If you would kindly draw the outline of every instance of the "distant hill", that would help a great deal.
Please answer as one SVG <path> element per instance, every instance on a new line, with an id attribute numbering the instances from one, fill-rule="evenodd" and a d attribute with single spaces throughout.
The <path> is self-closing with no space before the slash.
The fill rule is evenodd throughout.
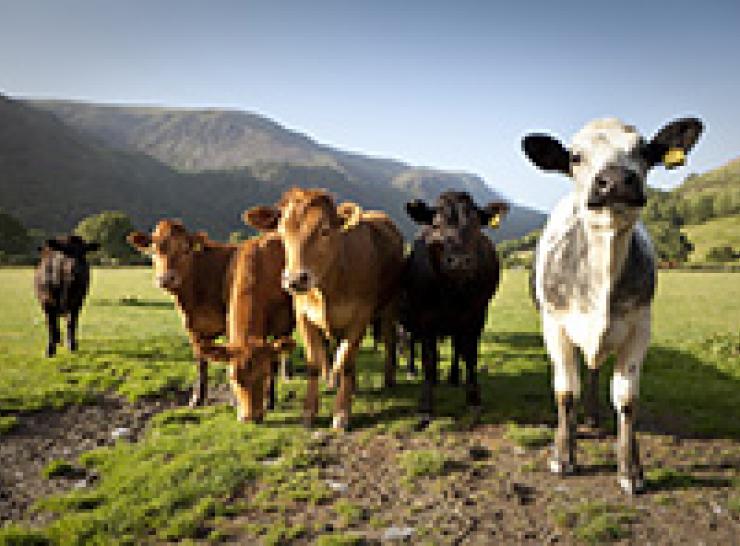
<path id="1" fill-rule="evenodd" d="M 696 174 L 688 176 L 683 183 L 674 190 L 674 192 L 684 197 L 692 197 L 702 193 L 709 194 L 714 194 L 730 190 L 740 192 L 740 158 L 737 158 L 718 168 L 702 174 Z"/>
<path id="2" fill-rule="evenodd" d="M 364 156 L 331 149 L 258 115 L 226 110 L 179 110 L 159 108 L 105 106 L 61 101 L 19 101 L 0 96 L 0 207 L 16 215 L 28 226 L 54 232 L 68 230 L 84 216 L 105 209 L 120 209 L 130 214 L 137 225 L 148 228 L 159 216 L 181 216 L 188 225 L 208 230 L 217 238 L 242 227 L 240 213 L 253 204 L 275 201 L 284 190 L 293 185 L 326 187 L 343 199 L 356 201 L 366 207 L 387 210 L 408 237 L 416 230 L 403 211 L 404 202 L 414 197 L 432 199 L 442 190 L 452 187 L 468 190 L 480 203 L 501 198 L 475 175 L 410 167 L 398 161 Z M 544 220 L 544 214 L 516 205 L 496 238 L 514 237 L 540 226 Z"/>

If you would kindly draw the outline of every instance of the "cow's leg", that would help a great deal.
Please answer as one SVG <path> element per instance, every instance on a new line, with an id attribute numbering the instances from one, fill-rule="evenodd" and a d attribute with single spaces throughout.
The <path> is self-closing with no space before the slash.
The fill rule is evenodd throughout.
<path id="1" fill-rule="evenodd" d="M 266 374 L 265 383 L 265 390 L 267 394 L 267 409 L 271 411 L 275 409 L 276 397 L 276 380 L 279 364 L 277 360 L 270 362 L 269 373 Z"/>
<path id="2" fill-rule="evenodd" d="M 585 414 L 584 418 L 586 426 L 593 429 L 598 429 L 600 424 L 599 413 L 599 368 L 586 366 L 586 378 L 585 387 L 583 395 L 584 412 Z"/>
<path id="3" fill-rule="evenodd" d="M 451 342 L 452 344 L 452 359 L 451 366 L 448 377 L 448 383 L 451 385 L 460 385 L 460 346 L 461 340 L 457 337 L 453 337 Z"/>
<path id="4" fill-rule="evenodd" d="M 480 387 L 477 376 L 478 354 L 478 337 L 474 335 L 459 338 L 461 345 L 459 350 L 462 354 L 464 358 L 466 366 L 466 384 L 465 388 L 466 396 L 466 402 L 469 408 L 476 414 L 480 413 L 482 405 Z"/>
<path id="5" fill-rule="evenodd" d="M 575 403 L 580 393 L 580 384 L 575 355 L 575 347 L 568 337 L 560 324 L 552 319 L 545 313 L 543 317 L 543 332 L 545 344 L 553 364 L 553 375 L 554 389 L 558 412 L 558 426 L 555 438 L 554 452 L 550 462 L 550 470 L 554 473 L 561 475 L 571 474 L 575 471 L 576 461 L 575 453 L 576 443 L 576 414 Z"/>
<path id="6" fill-rule="evenodd" d="M 283 381 L 288 380 L 292 378 L 294 371 L 290 353 L 282 353 L 279 358 L 280 358 L 280 376 Z"/>
<path id="7" fill-rule="evenodd" d="M 336 362 L 334 370 L 335 374 L 340 378 L 338 391 L 335 402 L 335 408 L 333 420 L 333 428 L 345 430 L 348 428 L 351 414 L 352 397 L 354 392 L 355 384 L 356 356 L 361 344 L 364 328 L 354 331 L 348 332 L 349 336 L 341 341 L 337 350 Z"/>
<path id="8" fill-rule="evenodd" d="M 230 383 L 237 402 L 237 420 L 244 422 L 252 421 L 254 415 L 253 410 L 254 406 L 252 393 L 244 386 L 244 381 L 239 375 L 243 373 L 238 366 L 232 363 L 230 366 Z"/>
<path id="9" fill-rule="evenodd" d="M 326 356 L 322 365 L 322 371 L 323 379 L 326 381 L 328 390 L 336 390 L 339 382 L 339 377 L 335 374 L 336 364 L 336 352 L 334 349 L 334 343 L 330 340 L 322 337 L 324 352 Z M 335 357 L 332 364 L 331 356 Z"/>
<path id="10" fill-rule="evenodd" d="M 409 334 L 406 338 L 407 359 L 407 372 L 409 377 L 417 377 L 417 371 L 415 363 L 416 352 L 415 349 L 416 348 L 415 341 L 413 336 Z"/>
<path id="11" fill-rule="evenodd" d="M 325 340 L 321 332 L 316 326 L 309 322 L 305 316 L 302 315 L 297 318 L 297 327 L 299 334 L 303 340 L 305 345 L 308 381 L 306 397 L 304 403 L 304 413 L 303 418 L 305 426 L 311 426 L 318 412 L 319 400 L 319 395 L 318 380 L 320 373 L 328 367 L 328 362 L 325 345 Z"/>
<path id="12" fill-rule="evenodd" d="M 383 321 L 380 323 L 382 339 L 384 345 L 385 355 L 384 380 L 384 387 L 387 388 L 394 386 L 396 382 L 397 354 L 397 331 L 395 322 L 390 312 L 385 312 L 381 320 Z"/>
<path id="13" fill-rule="evenodd" d="M 189 407 L 193 408 L 199 406 L 203 406 L 207 398 L 208 380 L 208 363 L 206 359 L 202 357 L 199 357 L 196 363 L 196 378 L 193 386 Z"/>
<path id="14" fill-rule="evenodd" d="M 56 352 L 56 345 L 60 342 L 59 321 L 59 316 L 57 310 L 52 306 L 46 306 L 45 311 L 48 333 L 48 343 L 46 351 L 46 357 L 53 357 Z"/>
<path id="15" fill-rule="evenodd" d="M 635 426 L 641 366 L 649 344 L 650 330 L 649 311 L 643 321 L 635 327 L 634 333 L 624 346 L 618 351 L 611 387 L 612 400 L 618 415 L 618 477 L 620 486 L 627 492 L 631 494 L 638 493 L 644 489 L 644 483 L 642 467 L 640 462 L 638 445 L 635 432 Z"/>
<path id="16" fill-rule="evenodd" d="M 433 390 L 435 382 L 437 354 L 437 344 L 435 336 L 426 336 L 421 340 L 422 348 L 422 366 L 424 374 L 424 381 L 422 387 L 422 391 L 420 405 L 420 411 L 423 423 L 422 424 L 428 423 L 432 419 L 433 409 Z"/>
<path id="17" fill-rule="evenodd" d="M 78 319 L 81 307 L 71 308 L 67 321 L 67 331 L 66 344 L 69 351 L 74 352 L 76 351 L 78 346 L 76 336 Z"/>

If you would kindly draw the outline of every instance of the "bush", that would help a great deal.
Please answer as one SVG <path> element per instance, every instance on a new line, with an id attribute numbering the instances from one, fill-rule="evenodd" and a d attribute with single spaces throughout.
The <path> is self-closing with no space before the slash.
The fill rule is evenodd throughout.
<path id="1" fill-rule="evenodd" d="M 720 246 L 713 247 L 708 250 L 706 254 L 706 260 L 712 262 L 729 262 L 734 260 L 740 253 L 736 252 L 732 247 L 728 245 Z"/>

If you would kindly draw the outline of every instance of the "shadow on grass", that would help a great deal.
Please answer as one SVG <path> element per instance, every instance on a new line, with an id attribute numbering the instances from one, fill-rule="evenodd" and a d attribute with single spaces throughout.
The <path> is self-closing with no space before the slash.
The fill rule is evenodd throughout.
<path id="1" fill-rule="evenodd" d="M 144 307 L 149 308 L 171 310 L 175 308 L 175 305 L 173 301 L 169 301 L 142 299 L 135 297 L 124 297 L 116 299 L 93 299 L 90 303 L 95 306 L 112 307 Z"/>

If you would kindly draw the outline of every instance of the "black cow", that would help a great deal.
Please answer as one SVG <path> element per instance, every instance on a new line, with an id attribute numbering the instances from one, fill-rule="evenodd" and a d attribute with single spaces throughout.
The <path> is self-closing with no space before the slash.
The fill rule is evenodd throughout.
<path id="1" fill-rule="evenodd" d="M 481 408 L 481 397 L 476 373 L 479 341 L 485 323 L 488 304 L 498 287 L 500 275 L 499 262 L 492 242 L 481 230 L 482 226 L 495 225 L 508 208 L 505 203 L 493 202 L 482 208 L 478 207 L 467 192 L 447 191 L 439 196 L 435 207 L 431 207 L 419 199 L 406 204 L 407 212 L 414 221 L 422 226 L 407 260 L 403 276 L 403 290 L 400 321 L 412 340 L 421 342 L 424 377 L 420 409 L 425 418 L 431 417 L 433 402 L 433 386 L 437 377 L 437 340 L 451 336 L 455 350 L 467 365 L 466 401 L 477 411 Z"/>
<path id="2" fill-rule="evenodd" d="M 70 351 L 77 350 L 76 330 L 78 317 L 89 287 L 89 265 L 86 258 L 86 253 L 99 249 L 99 244 L 94 242 L 90 243 L 76 235 L 48 239 L 41 248 L 41 259 L 35 271 L 35 289 L 36 295 L 46 315 L 49 337 L 45 356 L 52 357 L 56 352 L 56 346 L 61 340 L 59 328 L 59 317 L 67 316 L 67 346 Z"/>

